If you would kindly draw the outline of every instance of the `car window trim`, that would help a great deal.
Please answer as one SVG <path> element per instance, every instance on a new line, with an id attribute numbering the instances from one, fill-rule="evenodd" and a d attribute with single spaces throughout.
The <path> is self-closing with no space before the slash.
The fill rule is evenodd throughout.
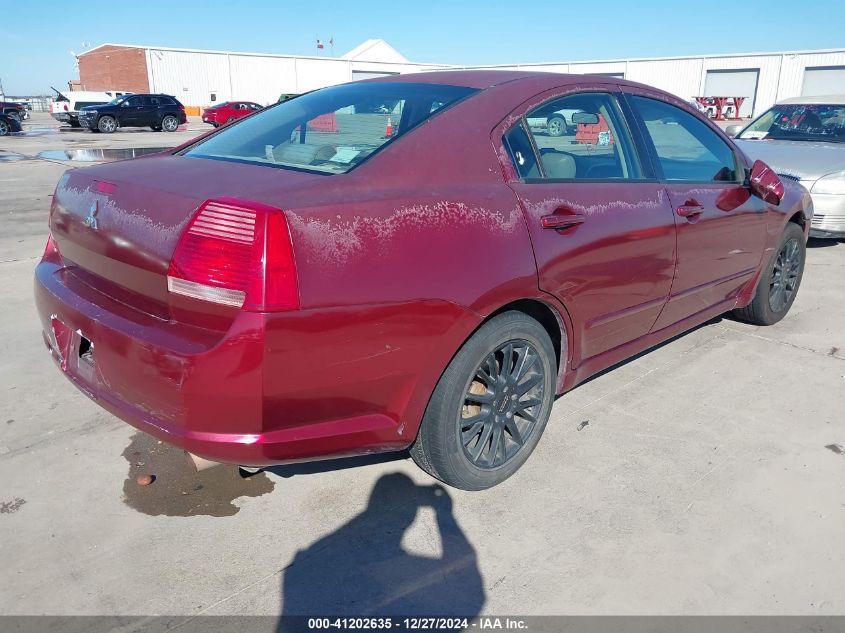
<path id="1" fill-rule="evenodd" d="M 539 178 L 527 178 L 519 177 L 518 181 L 524 184 L 553 183 L 625 183 L 656 182 L 657 180 L 644 168 L 648 165 L 641 159 L 640 152 L 625 113 L 620 102 L 621 91 L 610 88 L 593 87 L 573 91 L 560 95 L 550 97 L 527 109 L 525 113 L 520 116 L 519 120 L 505 130 L 501 138 L 502 144 L 509 150 L 508 135 L 515 129 L 517 125 L 521 125 L 530 142 L 538 169 L 541 175 Z M 617 117 L 624 129 L 618 131 L 623 134 L 627 133 L 627 137 L 633 156 L 625 156 L 633 161 L 629 168 L 636 167 L 642 177 L 638 178 L 627 177 L 623 178 L 548 178 L 545 174 L 545 170 L 538 147 L 527 120 L 528 114 L 545 104 L 557 99 L 561 99 L 578 94 L 595 94 L 606 95 L 610 98 L 611 104 L 615 106 Z M 512 152 L 508 151 L 508 156 L 513 163 Z M 513 165 L 515 172 L 519 176 L 519 169 Z M 624 148 L 620 147 L 620 151 L 624 154 Z"/>
<path id="2" fill-rule="evenodd" d="M 718 134 L 714 132 L 715 136 L 729 149 L 734 160 L 734 170 L 738 178 L 733 181 L 726 181 L 691 179 L 666 179 L 656 148 L 642 117 L 630 99 L 635 96 L 660 102 L 692 115 L 692 113 L 665 99 L 650 93 L 637 94 L 622 90 L 622 94 L 632 115 L 643 138 L 642 140 L 649 155 L 656 181 L 666 184 L 729 185 L 742 185 L 745 181 L 745 171 L 747 167 L 744 160 L 741 160 L 736 147 L 727 142 Z"/>

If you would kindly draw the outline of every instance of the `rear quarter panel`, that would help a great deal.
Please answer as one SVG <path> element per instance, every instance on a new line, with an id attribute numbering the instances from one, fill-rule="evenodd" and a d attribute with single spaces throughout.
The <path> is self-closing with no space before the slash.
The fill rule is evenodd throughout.
<path id="1" fill-rule="evenodd" d="M 321 315 L 304 326 L 330 345 L 320 345 L 320 358 L 300 360 L 317 372 L 308 383 L 318 387 L 327 383 L 343 386 L 331 410 L 384 410 L 397 418 L 397 432 L 408 444 L 414 438 L 429 397 L 446 365 L 461 345 L 486 316 L 513 300 L 539 296 L 534 257 L 524 219 L 513 192 L 506 186 L 490 138 L 490 118 L 461 116 L 457 106 L 425 123 L 348 174 L 325 176 L 318 184 L 287 193 L 279 205 L 285 209 L 294 245 L 302 310 Z M 282 317 L 267 324 L 266 376 L 280 375 L 290 361 L 291 322 Z M 287 396 L 278 402 L 279 411 L 291 404 Z M 313 401 L 314 391 L 309 389 L 302 401 Z"/>

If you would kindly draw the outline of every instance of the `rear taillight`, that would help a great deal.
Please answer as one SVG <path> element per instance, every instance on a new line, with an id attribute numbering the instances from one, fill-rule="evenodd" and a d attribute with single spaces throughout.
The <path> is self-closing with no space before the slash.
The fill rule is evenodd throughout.
<path id="1" fill-rule="evenodd" d="M 281 210 L 257 203 L 227 198 L 219 198 L 203 203 L 190 222 L 173 255 L 168 272 L 168 290 L 173 293 L 253 311 L 277 311 L 298 309 L 299 305 L 298 285 L 291 238 L 285 216 Z"/>
<path id="2" fill-rule="evenodd" d="M 64 111 L 69 111 L 68 106 L 68 105 L 66 102 L 64 105 Z"/>

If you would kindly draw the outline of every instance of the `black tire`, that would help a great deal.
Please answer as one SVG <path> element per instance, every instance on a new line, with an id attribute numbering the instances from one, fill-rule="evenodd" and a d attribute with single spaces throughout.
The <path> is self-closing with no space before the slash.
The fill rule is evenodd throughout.
<path id="1" fill-rule="evenodd" d="M 167 114 L 162 118 L 160 126 L 164 131 L 169 132 L 173 132 L 177 131 L 179 125 L 179 121 L 177 117 L 171 114 Z"/>
<path id="2" fill-rule="evenodd" d="M 6 136 L 10 135 L 11 131 L 11 127 L 6 121 L 0 120 L 0 136 Z"/>
<path id="3" fill-rule="evenodd" d="M 100 132 L 105 133 L 112 133 L 116 131 L 117 127 L 117 123 L 113 116 L 105 115 L 100 117 L 97 123 L 97 128 Z"/>
<path id="4" fill-rule="evenodd" d="M 547 131 L 550 136 L 559 137 L 567 133 L 567 125 L 564 117 L 557 115 L 549 118 L 547 121 Z"/>
<path id="5" fill-rule="evenodd" d="M 72 121 L 73 120 L 69 121 L 69 123 L 72 128 L 81 128 L 81 123 L 78 121 Z"/>
<path id="6" fill-rule="evenodd" d="M 422 469 L 448 485 L 465 490 L 482 490 L 499 484 L 519 469 L 537 445 L 550 415 L 554 397 L 557 369 L 554 347 L 548 333 L 536 320 L 521 312 L 509 311 L 496 316 L 486 323 L 462 346 L 442 375 L 428 403 L 418 435 L 410 451 L 414 460 Z M 510 375 L 506 378 L 502 372 L 508 348 L 510 351 Z"/>
<path id="7" fill-rule="evenodd" d="M 762 273 L 757 285 L 752 302 L 747 306 L 733 311 L 734 317 L 755 325 L 773 325 L 786 316 L 797 294 L 803 276 L 806 254 L 806 247 L 803 230 L 796 223 L 788 222 L 777 247 Z"/>

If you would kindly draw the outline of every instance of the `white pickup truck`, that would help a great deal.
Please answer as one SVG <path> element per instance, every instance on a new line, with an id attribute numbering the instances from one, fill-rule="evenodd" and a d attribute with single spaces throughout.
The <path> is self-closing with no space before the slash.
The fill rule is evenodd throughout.
<path id="1" fill-rule="evenodd" d="M 132 92 L 112 90 L 99 92 L 85 91 L 71 91 L 61 92 L 53 88 L 58 97 L 50 103 L 50 112 L 52 117 L 61 122 L 68 123 L 73 127 L 80 127 L 81 125 L 78 119 L 78 110 L 85 106 L 102 104 L 127 94 L 133 94 Z"/>

